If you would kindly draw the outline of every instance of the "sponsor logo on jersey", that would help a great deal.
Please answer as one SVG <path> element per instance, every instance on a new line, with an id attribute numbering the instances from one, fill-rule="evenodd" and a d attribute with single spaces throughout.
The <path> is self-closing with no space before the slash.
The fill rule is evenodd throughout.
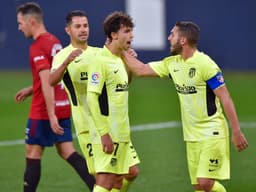
<path id="1" fill-rule="evenodd" d="M 80 80 L 88 80 L 88 73 L 86 72 L 80 72 Z"/>
<path id="2" fill-rule="evenodd" d="M 184 94 L 193 94 L 197 93 L 196 87 L 194 86 L 188 86 L 184 84 L 181 86 L 177 84 L 175 84 L 176 91 L 179 93 Z"/>
<path id="3" fill-rule="evenodd" d="M 129 86 L 127 82 L 123 83 L 125 84 L 121 84 L 121 83 L 116 85 L 116 90 L 115 88 L 116 92 L 124 91 L 128 91 Z"/>
<path id="4" fill-rule="evenodd" d="M 45 57 L 42 55 L 38 56 L 37 56 L 33 58 L 34 63 L 35 63 L 40 60 L 43 60 Z"/>

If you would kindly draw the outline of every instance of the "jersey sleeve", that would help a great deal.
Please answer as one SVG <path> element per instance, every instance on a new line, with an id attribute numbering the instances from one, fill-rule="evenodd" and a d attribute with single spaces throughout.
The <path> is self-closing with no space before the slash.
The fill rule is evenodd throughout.
<path id="1" fill-rule="evenodd" d="M 168 77 L 169 75 L 168 64 L 167 59 L 162 59 L 164 60 L 151 62 L 148 63 L 149 65 L 153 70 L 154 71 L 161 77 Z"/>
<path id="2" fill-rule="evenodd" d="M 217 65 L 211 58 L 207 57 L 206 56 L 204 63 L 204 65 L 202 67 L 202 72 L 204 81 L 206 81 L 210 79 L 216 75 L 217 73 L 221 72 L 220 68 Z"/>
<path id="3" fill-rule="evenodd" d="M 47 55 L 48 54 L 44 52 L 44 51 L 37 47 L 32 47 L 34 48 L 31 48 L 30 52 L 31 58 L 34 64 L 35 64 L 35 68 L 37 72 L 41 72 L 39 71 L 46 69 L 50 69 L 51 67 L 51 63 L 48 58 Z"/>
<path id="4" fill-rule="evenodd" d="M 209 86 L 212 90 L 214 90 L 224 85 L 225 85 L 225 83 L 223 75 L 221 72 L 218 72 L 217 74 L 208 80 L 206 81 Z"/>
<path id="5" fill-rule="evenodd" d="M 61 53 L 63 52 L 58 52 L 53 58 L 51 70 L 55 70 L 56 69 L 62 64 L 64 60 L 62 54 Z"/>
<path id="6" fill-rule="evenodd" d="M 108 124 L 107 121 L 107 117 L 103 115 L 102 114 L 99 104 L 99 97 L 102 93 L 103 87 L 105 83 L 105 70 L 104 63 L 103 63 L 99 60 L 95 58 L 95 59 L 90 60 L 90 62 L 88 70 L 88 76 L 87 95 L 87 99 L 89 110 L 91 114 L 97 130 L 98 132 L 101 136 L 109 132 Z"/>

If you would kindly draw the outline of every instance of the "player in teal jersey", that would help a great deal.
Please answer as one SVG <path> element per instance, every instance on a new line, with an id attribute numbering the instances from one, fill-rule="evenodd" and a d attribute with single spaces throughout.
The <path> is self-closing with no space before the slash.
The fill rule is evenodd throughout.
<path id="1" fill-rule="evenodd" d="M 96 126 L 97 132 L 100 136 L 96 136 L 93 145 L 94 161 L 96 173 L 96 184 L 94 188 L 94 192 L 120 191 L 122 183 L 118 186 L 116 185 L 116 181 L 125 176 L 126 180 L 131 182 L 138 174 L 138 166 L 139 160 L 135 150 L 131 144 L 129 119 L 128 114 L 128 100 L 129 74 L 120 56 L 123 50 L 130 49 L 132 38 L 133 40 L 133 22 L 129 15 L 127 15 L 121 12 L 114 12 L 107 17 L 104 22 L 104 30 L 108 40 L 102 51 L 95 57 L 90 60 L 89 73 L 89 78 L 87 92 L 87 99 L 90 112 Z M 128 173 L 133 177 L 126 177 Z M 121 191 L 125 191 L 128 189 L 121 189 Z"/>
<path id="2" fill-rule="evenodd" d="M 246 139 L 241 131 L 235 108 L 224 81 L 223 75 L 220 69 L 211 58 L 197 49 L 197 45 L 199 37 L 199 28 L 194 22 L 176 22 L 176 24 L 172 29 L 168 38 L 171 45 L 170 51 L 172 55 L 160 61 L 152 62 L 145 64 L 130 55 L 129 52 L 124 52 L 123 58 L 129 67 L 131 71 L 140 76 L 149 76 L 170 77 L 173 81 L 180 101 L 182 121 L 184 137 L 187 147 L 187 155 L 189 171 L 192 185 L 196 191 L 215 192 L 226 192 L 225 188 L 216 180 L 229 179 L 230 175 L 229 140 L 228 126 L 222 110 L 221 103 L 232 128 L 232 140 L 237 150 L 241 151 L 247 148 L 248 144 Z"/>

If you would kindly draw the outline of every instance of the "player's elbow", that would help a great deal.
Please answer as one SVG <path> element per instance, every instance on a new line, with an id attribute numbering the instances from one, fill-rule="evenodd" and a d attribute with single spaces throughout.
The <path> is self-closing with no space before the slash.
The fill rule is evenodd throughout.
<path id="1" fill-rule="evenodd" d="M 55 86 L 60 82 L 55 78 L 54 78 L 53 74 L 50 74 L 48 81 L 49 85 L 51 86 Z"/>

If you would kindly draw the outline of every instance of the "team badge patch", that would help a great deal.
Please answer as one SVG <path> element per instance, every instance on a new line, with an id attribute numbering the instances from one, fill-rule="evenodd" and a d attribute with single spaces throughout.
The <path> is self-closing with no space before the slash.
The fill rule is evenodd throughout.
<path id="1" fill-rule="evenodd" d="M 100 80 L 100 74 L 96 72 L 94 72 L 91 77 L 91 85 L 95 85 L 99 84 Z"/>
<path id="2" fill-rule="evenodd" d="M 220 83 L 224 83 L 224 78 L 222 74 L 223 73 L 219 73 L 216 78 L 217 78 L 217 79 Z"/>
<path id="3" fill-rule="evenodd" d="M 190 68 L 189 70 L 189 74 L 188 74 L 190 78 L 193 78 L 195 76 L 196 70 L 195 68 Z"/>
<path id="4" fill-rule="evenodd" d="M 113 166 L 116 166 L 117 164 L 117 159 L 116 158 L 112 158 L 110 163 L 112 167 Z"/>

